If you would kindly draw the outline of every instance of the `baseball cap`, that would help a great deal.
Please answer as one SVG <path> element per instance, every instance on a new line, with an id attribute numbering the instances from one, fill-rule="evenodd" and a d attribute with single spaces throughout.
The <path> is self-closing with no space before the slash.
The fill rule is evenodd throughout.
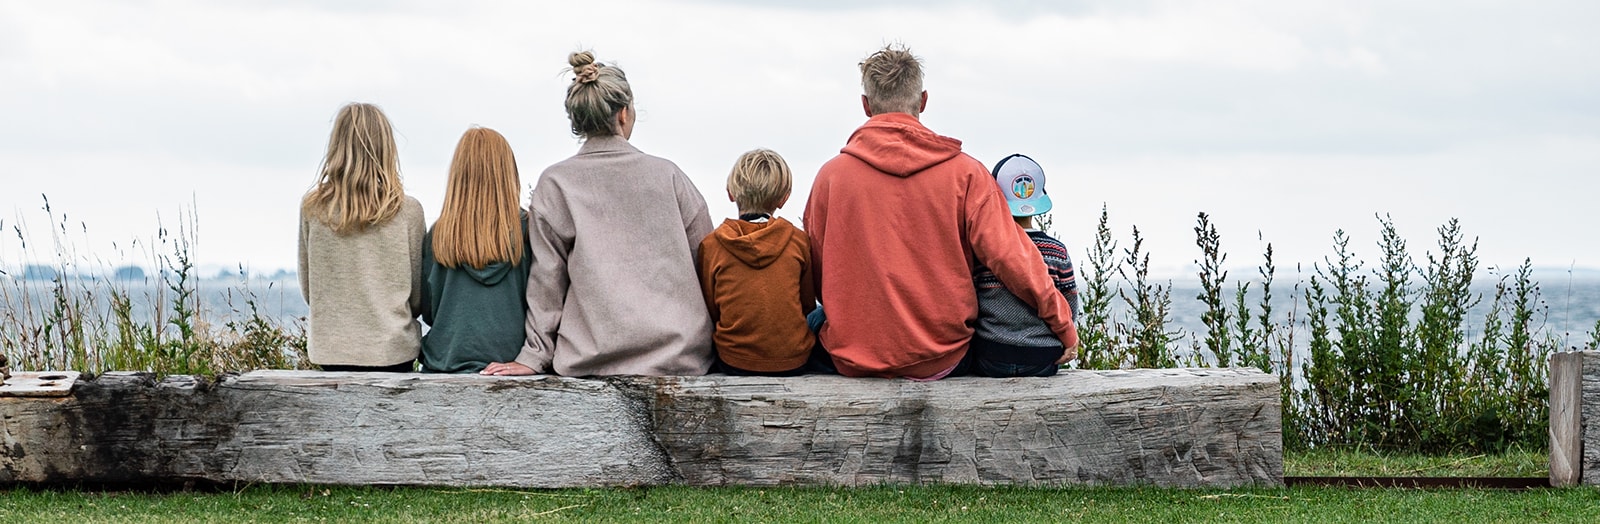
<path id="1" fill-rule="evenodd" d="M 1052 203 L 1045 191 L 1045 176 L 1041 167 L 1033 159 L 1021 154 L 1013 154 L 1002 159 L 994 166 L 993 175 L 1004 193 L 1013 217 L 1023 217 L 1039 215 L 1051 211 Z"/>

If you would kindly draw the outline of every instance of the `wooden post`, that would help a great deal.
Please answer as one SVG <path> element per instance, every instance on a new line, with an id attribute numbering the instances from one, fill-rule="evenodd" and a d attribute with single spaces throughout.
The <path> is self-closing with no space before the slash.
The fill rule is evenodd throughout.
<path id="1" fill-rule="evenodd" d="M 1552 354 L 1550 365 L 1550 479 L 1552 486 L 1600 485 L 1600 351 L 1577 351 Z"/>
<path id="2" fill-rule="evenodd" d="M 1550 358 L 1549 407 L 1550 426 L 1549 463 L 1550 484 L 1555 487 L 1565 487 L 1577 485 L 1581 481 L 1583 440 L 1581 412 L 1582 408 L 1581 373 L 1582 355 L 1577 353 L 1554 353 Z"/>

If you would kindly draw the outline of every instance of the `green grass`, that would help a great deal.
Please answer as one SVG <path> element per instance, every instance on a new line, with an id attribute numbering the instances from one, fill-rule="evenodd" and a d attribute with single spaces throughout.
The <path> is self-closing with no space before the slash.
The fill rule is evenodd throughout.
<path id="1" fill-rule="evenodd" d="M 1195 521 L 1340 522 L 1534 521 L 1539 522 L 1593 522 L 1600 518 L 1600 490 L 1589 488 L 1523 491 L 1302 488 L 1230 490 L 1177 490 L 1146 488 L 1089 488 L 1045 489 L 920 486 L 858 488 L 704 488 L 668 487 L 641 489 L 543 490 L 297 486 L 247 486 L 236 491 L 156 493 L 18 489 L 0 492 L 0 522 L 320 522 L 375 521 L 379 522 L 568 520 L 608 522 L 663 521 L 718 522 L 1014 522 L 1018 521 L 1149 522 Z M 1286 456 L 1286 473 L 1293 476 L 1544 476 L 1546 459 L 1542 453 L 1519 452 L 1487 456 L 1425 456 L 1320 450 Z"/>
<path id="2" fill-rule="evenodd" d="M 1430 455 L 1320 449 L 1288 454 L 1285 458 L 1285 476 L 1384 476 L 1407 477 L 1544 477 L 1548 475 L 1548 456 L 1545 452 L 1513 451 L 1502 454 L 1468 454 Z"/>
<path id="3" fill-rule="evenodd" d="M 562 520 L 609 522 L 664 521 L 715 522 L 916 522 L 939 521 L 986 522 L 1167 522 L 1190 521 L 1447 522 L 1466 521 L 1593 522 L 1600 517 L 1600 492 L 1592 488 L 1514 492 L 1463 490 L 1362 490 L 1327 488 L 1219 491 L 1170 490 L 1147 488 L 1020 489 L 1016 488 L 941 487 L 807 488 L 666 488 L 532 491 L 410 488 L 254 486 L 236 492 L 154 494 L 16 490 L 0 493 L 0 522 L 420 522 L 425 521 L 476 522 Z"/>

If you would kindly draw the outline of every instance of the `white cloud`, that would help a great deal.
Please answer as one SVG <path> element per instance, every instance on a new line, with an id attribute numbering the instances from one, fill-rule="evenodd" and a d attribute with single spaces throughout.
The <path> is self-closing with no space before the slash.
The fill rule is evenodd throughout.
<path id="1" fill-rule="evenodd" d="M 561 107 L 565 53 L 584 46 L 627 69 L 643 115 L 634 140 L 643 150 L 674 160 L 693 176 L 718 216 L 732 213 L 721 186 L 735 156 L 756 146 L 779 150 L 796 170 L 796 195 L 784 213 L 797 218 L 813 174 L 861 121 L 856 61 L 888 41 L 908 42 L 927 61 L 930 128 L 965 140 L 970 152 L 987 161 L 1018 151 L 1040 159 L 1052 176 L 1050 190 L 1089 203 L 1056 223 L 1079 239 L 1104 200 L 1116 222 L 1144 227 L 1157 260 L 1178 268 L 1191 259 L 1194 212 L 1210 211 L 1245 259 L 1257 228 L 1280 247 L 1280 260 L 1321 258 L 1334 227 L 1372 235 L 1374 212 L 1390 212 L 1419 247 L 1444 218 L 1457 215 L 1484 238 L 1485 256 L 1600 266 L 1600 247 L 1573 240 L 1600 217 L 1581 197 L 1600 191 L 1592 174 L 1599 168 L 1600 64 L 1600 4 L 1581 2 L 1522 4 L 1343 2 L 814 3 L 593 2 L 573 4 L 512 2 L 410 3 L 0 2 L 0 174 L 7 189 L 0 207 L 31 212 L 41 191 L 110 240 L 151 235 L 157 209 L 169 214 L 192 197 L 200 206 L 206 262 L 292 266 L 295 205 L 316 169 L 334 110 L 351 99 L 383 105 L 399 132 L 407 187 L 435 217 L 454 140 L 470 124 L 493 126 L 510 138 L 529 186 L 543 167 L 575 151 Z"/>

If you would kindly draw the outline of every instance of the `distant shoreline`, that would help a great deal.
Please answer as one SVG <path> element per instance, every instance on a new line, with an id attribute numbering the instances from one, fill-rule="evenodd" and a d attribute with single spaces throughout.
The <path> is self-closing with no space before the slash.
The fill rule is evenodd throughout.
<path id="1" fill-rule="evenodd" d="M 204 265 L 195 267 L 194 274 L 199 275 L 198 281 L 207 283 L 220 281 L 239 282 L 247 279 L 251 281 L 295 281 L 298 277 L 297 271 L 285 268 L 241 273 L 237 266 Z M 1535 266 L 1532 270 L 1531 279 L 1547 286 L 1566 283 L 1583 284 L 1600 283 L 1600 268 L 1576 267 Z M 101 273 L 78 273 L 71 275 L 78 281 L 105 279 L 118 282 L 133 282 L 159 279 L 160 271 L 135 265 L 126 265 Z M 46 281 L 54 279 L 57 274 L 56 266 L 32 264 L 23 266 L 0 266 L 0 277 L 21 280 Z M 1163 271 L 1157 273 L 1153 267 L 1150 277 L 1151 281 L 1165 284 L 1169 283 L 1178 288 L 1198 287 L 1198 270 L 1179 272 Z M 1304 270 L 1295 273 L 1293 265 L 1279 263 L 1274 279 L 1275 286 L 1308 280 L 1316 271 Z M 1259 282 L 1260 278 L 1254 266 L 1226 267 L 1230 282 Z M 1474 276 L 1474 283 L 1492 283 L 1508 272 L 1481 270 Z M 1080 267 L 1084 264 L 1075 258 L 1074 263 Z"/>

